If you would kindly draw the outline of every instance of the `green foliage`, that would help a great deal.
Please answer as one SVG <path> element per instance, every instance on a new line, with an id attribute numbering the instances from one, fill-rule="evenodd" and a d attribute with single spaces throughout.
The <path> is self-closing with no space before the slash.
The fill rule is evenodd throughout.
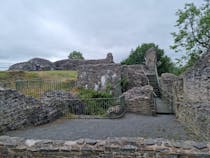
<path id="1" fill-rule="evenodd" d="M 84 60 L 84 58 L 81 52 L 77 51 L 74 51 L 70 53 L 68 57 L 70 59 L 75 59 Z"/>
<path id="2" fill-rule="evenodd" d="M 79 89 L 79 96 L 81 99 L 87 106 L 85 110 L 87 114 L 92 115 L 102 115 L 106 114 L 106 109 L 107 111 L 108 107 L 113 106 L 114 100 L 112 99 L 112 95 L 108 93 L 104 92 L 100 92 L 90 89 L 86 89 L 83 88 Z"/>
<path id="3" fill-rule="evenodd" d="M 122 92 L 126 92 L 128 89 L 128 85 L 129 81 L 128 78 L 123 76 L 121 80 L 120 81 L 121 88 Z"/>
<path id="4" fill-rule="evenodd" d="M 174 66 L 174 65 L 170 58 L 164 54 L 164 50 L 159 48 L 158 45 L 153 44 L 155 43 L 143 43 L 142 45 L 137 47 L 135 50 L 131 50 L 131 52 L 128 58 L 122 61 L 121 64 L 131 65 L 134 64 L 141 64 L 145 62 L 145 58 L 144 57 L 147 50 L 153 47 L 156 51 L 157 53 L 157 66 L 158 74 L 160 75 L 161 73 L 170 72 L 171 72 Z"/>
<path id="5" fill-rule="evenodd" d="M 198 54 L 194 53 L 193 52 L 190 56 L 190 57 L 187 63 L 183 65 L 179 64 L 179 66 L 174 67 L 173 73 L 177 75 L 179 75 L 184 72 L 189 68 L 194 65 L 197 60 L 198 60 L 199 56 Z"/>
<path id="6" fill-rule="evenodd" d="M 80 88 L 79 90 L 79 94 L 78 94 L 80 98 L 84 99 L 85 98 L 112 98 L 112 95 L 111 94 L 106 92 L 102 92 L 96 91 L 92 89 L 88 89 Z"/>
<path id="7" fill-rule="evenodd" d="M 111 90 L 112 90 L 112 86 L 110 82 L 109 81 L 106 85 L 106 92 L 110 94 Z"/>
<path id="8" fill-rule="evenodd" d="M 175 27 L 179 28 L 177 32 L 173 32 L 172 35 L 174 39 L 174 44 L 170 47 L 173 49 L 177 52 L 184 54 L 181 59 L 177 61 L 182 64 L 183 62 L 188 61 L 187 65 L 185 66 L 189 66 L 192 65 L 192 61 L 194 63 L 199 56 L 210 48 L 210 0 L 205 0 L 204 4 L 203 5 L 199 7 L 195 6 L 195 4 L 191 3 L 185 5 L 184 9 L 180 10 L 178 10 L 176 14 L 178 17 Z"/>

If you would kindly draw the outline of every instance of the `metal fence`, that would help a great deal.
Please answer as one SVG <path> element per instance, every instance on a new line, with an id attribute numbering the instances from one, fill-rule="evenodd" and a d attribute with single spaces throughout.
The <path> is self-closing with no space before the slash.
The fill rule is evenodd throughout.
<path id="1" fill-rule="evenodd" d="M 15 83 L 15 89 L 22 93 L 26 95 L 32 96 L 38 98 L 45 92 L 47 91 L 56 90 L 63 90 L 68 91 L 72 89 L 72 88 L 76 86 L 76 82 L 74 80 L 64 81 L 46 80 L 17 80 Z"/>
<path id="2" fill-rule="evenodd" d="M 56 106 L 59 110 L 61 114 L 67 118 L 73 118 L 79 116 L 85 117 L 89 116 L 104 117 L 112 118 L 121 117 L 125 111 L 125 103 L 123 95 L 122 97 L 104 98 L 80 98 L 76 99 L 60 98 L 48 98 L 51 99 L 47 102 L 50 104 L 56 104 L 53 106 Z M 73 88 L 76 88 L 76 81 L 68 80 L 70 81 L 64 81 L 44 80 L 17 80 L 16 82 L 8 83 L 1 83 L 2 85 L 0 86 L 7 88 L 12 88 L 26 95 L 31 96 L 36 98 L 40 98 L 45 92 L 57 90 L 63 90 L 67 92 L 69 92 L 73 90 Z"/>
<path id="3" fill-rule="evenodd" d="M 116 98 L 92 98 L 74 99 L 60 100 L 60 104 L 63 106 L 58 106 L 62 108 L 63 109 L 60 109 L 65 117 L 66 118 L 73 118 L 77 116 L 83 117 L 92 116 L 101 118 L 101 117 L 105 118 L 104 117 L 114 118 L 119 117 L 125 112 L 125 104 L 124 97 L 118 97 Z"/>

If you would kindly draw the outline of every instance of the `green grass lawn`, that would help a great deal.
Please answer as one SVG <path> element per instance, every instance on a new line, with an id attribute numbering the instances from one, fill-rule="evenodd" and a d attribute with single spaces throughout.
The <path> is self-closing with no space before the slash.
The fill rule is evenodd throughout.
<path id="1" fill-rule="evenodd" d="M 71 80 L 76 80 L 77 76 L 77 72 L 76 71 L 58 70 L 56 71 L 0 71 L 0 82 L 13 82 L 17 80 L 32 80 L 36 79 L 47 80 L 58 80 L 62 81 Z"/>

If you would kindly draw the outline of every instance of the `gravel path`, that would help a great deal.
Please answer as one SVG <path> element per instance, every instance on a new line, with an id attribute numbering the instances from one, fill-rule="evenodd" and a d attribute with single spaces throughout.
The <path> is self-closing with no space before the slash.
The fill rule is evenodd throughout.
<path id="1" fill-rule="evenodd" d="M 119 119 L 74 119 L 70 120 L 64 119 L 60 119 L 52 123 L 46 125 L 19 130 L 8 132 L 7 135 L 12 136 L 40 139 L 52 139 L 69 140 L 73 140 L 81 138 L 103 139 L 109 137 L 132 137 L 159 138 L 159 137 L 171 139 L 192 139 L 192 137 L 186 133 L 183 126 L 176 121 L 175 116 L 171 115 L 160 115 L 156 117 L 148 116 L 144 116 L 132 114 L 126 114 L 125 118 Z"/>

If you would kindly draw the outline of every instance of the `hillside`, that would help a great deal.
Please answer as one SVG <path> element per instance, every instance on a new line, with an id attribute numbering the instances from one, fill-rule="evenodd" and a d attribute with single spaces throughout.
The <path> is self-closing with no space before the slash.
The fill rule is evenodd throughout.
<path id="1" fill-rule="evenodd" d="M 17 80 L 32 80 L 36 79 L 49 80 L 58 80 L 62 81 L 71 80 L 76 80 L 77 76 L 77 72 L 75 71 L 67 71 L 61 70 L 63 71 L 58 70 L 60 71 L 0 71 L 0 82 L 13 82 Z"/>

